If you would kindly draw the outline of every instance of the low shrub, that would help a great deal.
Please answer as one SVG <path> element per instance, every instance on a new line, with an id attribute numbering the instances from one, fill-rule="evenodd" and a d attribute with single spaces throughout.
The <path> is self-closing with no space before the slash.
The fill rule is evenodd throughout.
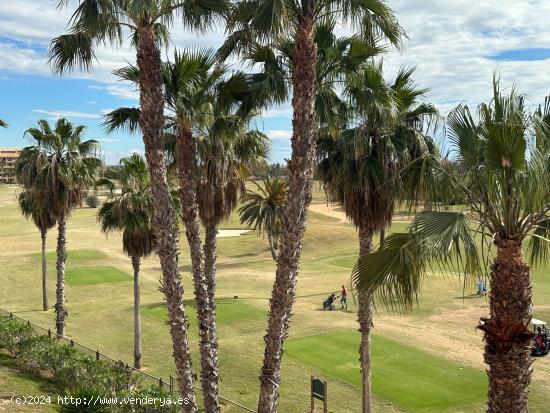
<path id="1" fill-rule="evenodd" d="M 51 349 L 51 339 L 46 336 L 33 336 L 19 344 L 18 348 L 20 361 L 26 368 L 34 372 L 38 373 L 45 370 L 50 370 L 49 365 L 52 360 L 49 356 Z"/>
<path id="2" fill-rule="evenodd" d="M 108 361 L 97 361 L 93 358 L 68 345 L 57 343 L 55 339 L 51 339 L 46 336 L 36 336 L 32 328 L 19 320 L 0 316 L 0 348 L 6 348 L 26 368 L 34 372 L 48 376 L 62 388 L 68 391 L 79 391 L 83 389 L 94 389 L 104 396 L 113 396 L 120 392 L 127 391 L 135 386 L 136 380 L 128 366 L 122 363 L 115 363 Z"/>
<path id="3" fill-rule="evenodd" d="M 16 319 L 5 316 L 0 316 L 0 348 L 6 349 L 12 356 L 16 356 L 18 353 L 20 343 L 24 342 L 32 337 L 34 333 L 32 327 Z"/>

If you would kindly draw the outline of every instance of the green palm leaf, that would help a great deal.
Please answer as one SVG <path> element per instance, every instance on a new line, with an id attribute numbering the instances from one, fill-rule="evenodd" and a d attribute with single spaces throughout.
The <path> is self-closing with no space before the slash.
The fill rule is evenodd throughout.
<path id="1" fill-rule="evenodd" d="M 105 115 L 103 125 L 107 132 L 113 132 L 119 130 L 126 131 L 130 133 L 135 133 L 140 130 L 139 120 L 142 111 L 138 108 L 132 107 L 121 107 L 110 112 Z"/>

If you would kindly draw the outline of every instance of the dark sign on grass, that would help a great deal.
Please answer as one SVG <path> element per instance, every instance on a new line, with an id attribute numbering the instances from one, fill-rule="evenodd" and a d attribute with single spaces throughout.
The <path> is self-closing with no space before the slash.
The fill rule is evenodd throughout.
<path id="1" fill-rule="evenodd" d="M 314 404 L 316 399 L 323 401 L 324 409 L 323 408 L 324 413 L 328 413 L 327 396 L 327 381 L 322 381 L 311 376 L 311 412 L 314 412 L 315 408 Z"/>

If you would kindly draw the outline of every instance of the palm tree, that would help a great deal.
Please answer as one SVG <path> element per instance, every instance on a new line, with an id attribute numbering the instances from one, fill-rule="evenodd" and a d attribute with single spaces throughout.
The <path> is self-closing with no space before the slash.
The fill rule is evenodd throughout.
<path id="1" fill-rule="evenodd" d="M 98 181 L 97 186 L 105 185 L 111 190 L 111 194 L 98 211 L 98 219 L 101 223 L 102 232 L 108 233 L 112 231 L 122 231 L 123 249 L 131 259 L 134 276 L 134 367 L 138 369 L 142 368 L 141 353 L 141 329 L 139 276 L 141 259 L 151 254 L 155 246 L 155 239 L 152 228 L 152 224 L 154 213 L 154 203 L 152 197 L 149 174 L 145 160 L 139 154 L 134 154 L 128 158 L 121 159 L 119 168 L 116 172 L 116 179 L 122 190 L 121 194 L 114 194 L 115 182 L 105 178 Z"/>
<path id="2" fill-rule="evenodd" d="M 200 236 L 199 206 L 197 196 L 197 189 L 199 182 L 197 138 L 193 132 L 202 127 L 206 118 L 213 116 L 210 105 L 215 93 L 214 88 L 221 80 L 225 70 L 215 65 L 210 50 L 196 53 L 187 52 L 176 53 L 173 61 L 164 65 L 165 101 L 167 106 L 175 115 L 170 122 L 175 132 L 174 144 L 171 151 L 179 180 L 179 188 L 182 205 L 181 215 L 186 229 L 186 237 L 189 244 L 196 302 L 200 341 L 201 365 L 201 379 L 205 411 L 215 413 L 220 412 L 219 393 L 218 342 L 216 324 L 216 310 L 214 298 L 214 286 L 209 283 L 206 277 L 205 260 L 206 238 L 204 250 Z"/>
<path id="3" fill-rule="evenodd" d="M 257 191 L 247 190 L 245 198 L 246 203 L 238 209 L 241 224 L 246 223 L 247 227 L 252 227 L 254 230 L 267 235 L 269 246 L 273 260 L 277 261 L 277 253 L 280 231 L 288 200 L 287 197 L 288 187 L 285 179 L 278 177 L 268 177 L 263 179 L 261 185 L 253 181 Z"/>
<path id="4" fill-rule="evenodd" d="M 48 301 L 47 284 L 46 282 L 47 278 L 46 241 L 48 230 L 54 227 L 56 223 L 55 216 L 48 206 L 45 199 L 44 195 L 35 189 L 27 189 L 19 194 L 18 199 L 20 209 L 22 214 L 28 219 L 32 219 L 36 227 L 39 229 L 41 237 L 41 257 L 42 263 L 41 267 L 42 273 L 42 292 L 43 310 L 47 311 L 49 307 Z"/>
<path id="5" fill-rule="evenodd" d="M 25 133 L 34 140 L 35 146 L 24 147 L 16 165 L 18 180 L 28 190 L 34 189 L 41 195 L 39 199 L 45 204 L 58 223 L 57 256 L 56 266 L 57 270 L 56 301 L 55 305 L 57 334 L 63 336 L 65 332 L 65 322 L 67 315 L 65 304 L 65 291 L 64 287 L 65 265 L 67 255 L 66 246 L 66 229 L 67 221 L 70 211 L 80 203 L 86 188 L 95 181 L 95 176 L 101 164 L 100 159 L 96 157 L 98 146 L 97 142 L 93 140 L 82 141 L 85 126 L 75 126 L 64 118 L 57 120 L 54 130 L 46 120 L 39 120 L 36 128 L 30 128 Z"/>
<path id="6" fill-rule="evenodd" d="M 314 167 L 315 149 L 318 121 L 315 111 L 319 81 L 318 49 L 315 39 L 316 28 L 331 19 L 346 22 L 361 28 L 360 37 L 369 45 L 375 44 L 375 39 L 385 39 L 398 46 L 404 33 L 392 11 L 383 0 L 366 1 L 344 1 L 320 2 L 309 0 L 299 2 L 284 0 L 274 5 L 271 0 L 240 1 L 236 7 L 229 28 L 233 33 L 226 42 L 225 48 L 246 54 L 251 51 L 247 44 L 258 42 L 276 44 L 279 39 L 292 36 L 290 53 L 291 61 L 288 80 L 292 90 L 293 123 L 292 154 L 289 164 L 289 201 L 286 216 L 281 229 L 281 244 L 272 294 L 267 332 L 264 340 L 266 344 L 260 380 L 260 393 L 258 411 L 264 413 L 277 411 L 280 380 L 280 371 L 284 341 L 287 336 L 294 297 L 300 259 L 301 243 L 305 229 L 305 221 L 311 197 L 311 184 Z"/>
<path id="7" fill-rule="evenodd" d="M 0 120 L 0 127 L 6 128 L 8 127 L 8 123 L 5 121 L 1 119 Z"/>
<path id="8" fill-rule="evenodd" d="M 531 281 L 529 268 L 523 257 L 523 242 L 530 236 L 531 260 L 536 263 L 547 258 L 549 250 L 548 240 L 550 233 L 550 194 L 548 185 L 550 181 L 550 107 L 547 99 L 545 107 L 533 115 L 527 112 L 524 98 L 513 89 L 509 95 L 504 95 L 499 89 L 499 81 L 495 79 L 493 85 L 493 100 L 480 105 L 475 118 L 467 106 L 460 105 L 451 112 L 448 119 L 448 138 L 454 155 L 458 157 L 465 172 L 462 176 L 448 175 L 455 190 L 467 197 L 468 212 L 429 211 L 418 215 L 407 234 L 394 234 L 387 238 L 383 249 L 361 259 L 354 272 L 359 288 L 368 292 L 375 291 L 386 303 L 390 301 L 410 307 L 421 284 L 421 279 L 431 261 L 450 272 L 455 272 L 457 267 L 467 275 L 478 275 L 490 267 L 490 317 L 481 319 L 478 327 L 484 332 L 485 346 L 485 361 L 488 365 L 489 388 L 487 412 L 523 413 L 528 411 L 528 388 L 532 372 L 530 350 L 532 335 L 527 326 L 531 318 Z M 452 171 L 441 167 L 439 173 L 452 175 Z M 481 245 L 476 244 L 475 234 L 479 234 Z"/>
<path id="9" fill-rule="evenodd" d="M 171 206 L 170 192 L 167 184 L 163 137 L 164 121 L 160 48 L 168 39 L 168 29 L 177 13 L 181 16 L 186 27 L 204 30 L 211 26 L 218 17 L 226 12 L 228 3 L 224 0 L 201 0 L 195 1 L 157 0 L 81 0 L 72 18 L 70 32 L 54 39 L 50 47 L 51 61 L 58 72 L 77 67 L 89 69 L 94 58 L 94 46 L 107 43 L 114 44 L 123 42 L 125 28 L 132 34 L 140 76 L 139 88 L 141 113 L 139 119 L 145 145 L 145 156 L 149 167 L 155 210 L 153 225 L 163 276 L 162 290 L 165 295 L 170 319 L 170 330 L 173 342 L 174 357 L 179 381 L 181 396 L 188 399 L 189 403 L 184 408 L 190 412 L 197 412 L 187 334 L 187 328 L 183 304 L 183 291 L 178 265 L 178 251 L 176 229 L 176 218 Z M 65 6 L 70 0 L 59 0 L 60 6 Z"/>
<path id="10" fill-rule="evenodd" d="M 238 72 L 229 77 L 226 68 L 217 62 L 211 50 L 175 52 L 173 62 L 163 63 L 162 68 L 166 108 L 169 113 L 165 118 L 166 129 L 166 147 L 169 157 L 173 161 L 169 166 L 170 171 L 176 169 L 180 185 L 181 215 L 186 228 L 186 237 L 189 244 L 199 325 L 201 361 L 201 377 L 205 408 L 209 411 L 215 412 L 219 411 L 218 391 L 219 383 L 217 341 L 215 316 L 214 285 L 209 288 L 205 273 L 205 259 L 200 234 L 199 200 L 197 198 L 197 189 L 200 185 L 199 158 L 197 142 L 202 135 L 213 136 L 212 132 L 219 134 L 216 130 L 233 130 L 242 124 L 241 119 L 247 119 L 252 113 L 254 106 L 249 100 L 248 83 L 244 74 Z M 139 128 L 140 108 L 120 108 L 106 115 L 105 125 L 109 131 L 123 128 L 133 133 Z M 116 71 L 117 76 L 137 84 L 140 74 L 139 68 L 130 66 Z M 206 239 L 209 246 L 205 245 L 204 250 L 215 251 L 215 233 L 210 232 Z M 228 107 L 235 111 L 231 114 L 227 114 Z M 203 205 L 203 211 L 209 206 Z"/>
<path id="11" fill-rule="evenodd" d="M 350 105 L 355 113 L 350 120 L 351 126 L 335 136 L 326 128 L 321 132 L 318 144 L 319 170 L 320 179 L 330 199 L 341 204 L 347 216 L 359 231 L 359 258 L 368 255 L 373 249 L 373 236 L 390 225 L 396 202 L 404 195 L 419 194 L 404 186 L 414 183 L 402 174 L 402 169 L 423 156 L 431 154 L 431 140 L 423 135 L 423 120 L 436 114 L 433 106 L 417 102 L 427 91 L 417 88 L 412 79 L 414 69 L 400 70 L 393 84 L 388 84 L 383 80 L 382 64 L 372 64 L 346 83 L 346 93 L 350 99 Z M 362 412 L 371 412 L 370 345 L 370 334 L 372 327 L 372 295 L 359 291 L 358 318 L 361 335 L 361 343 L 359 348 L 362 378 Z"/>
<path id="12" fill-rule="evenodd" d="M 205 130 L 203 134 L 198 136 L 199 140 L 198 150 L 199 156 L 199 180 L 197 188 L 197 197 L 200 218 L 205 228 L 204 258 L 206 278 L 211 301 L 213 303 L 215 288 L 216 239 L 219 224 L 228 219 L 235 208 L 245 189 L 245 180 L 249 175 L 249 168 L 262 162 L 267 158 L 269 151 L 269 140 L 267 136 L 256 130 L 248 130 L 248 120 L 243 120 L 234 115 L 222 115 L 216 110 L 217 115 L 210 127 Z"/>

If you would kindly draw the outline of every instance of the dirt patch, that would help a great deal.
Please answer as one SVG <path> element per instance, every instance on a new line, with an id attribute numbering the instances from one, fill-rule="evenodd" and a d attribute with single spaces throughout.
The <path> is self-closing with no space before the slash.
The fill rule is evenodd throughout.
<path id="1" fill-rule="evenodd" d="M 346 217 L 344 212 L 339 210 L 340 206 L 336 205 L 318 204 L 311 204 L 309 209 L 314 212 L 320 213 L 327 216 L 338 219 L 341 222 L 347 222 L 348 220 Z"/>
<path id="2" fill-rule="evenodd" d="M 420 320 L 410 317 L 397 317 L 389 315 L 379 315 L 375 320 L 375 332 L 443 357 L 475 368 L 484 369 L 482 332 L 476 329 L 480 316 L 488 313 L 488 306 L 483 304 L 472 307 L 457 309 L 452 309 L 430 316 L 426 319 Z"/>
<path id="3" fill-rule="evenodd" d="M 315 204 L 311 204 L 309 209 L 314 212 L 320 213 L 327 216 L 338 219 L 340 223 L 341 222 L 349 222 L 344 212 L 340 210 L 341 206 L 339 205 Z M 409 222 L 414 219 L 414 215 L 395 215 L 392 219 L 393 222 Z"/>

